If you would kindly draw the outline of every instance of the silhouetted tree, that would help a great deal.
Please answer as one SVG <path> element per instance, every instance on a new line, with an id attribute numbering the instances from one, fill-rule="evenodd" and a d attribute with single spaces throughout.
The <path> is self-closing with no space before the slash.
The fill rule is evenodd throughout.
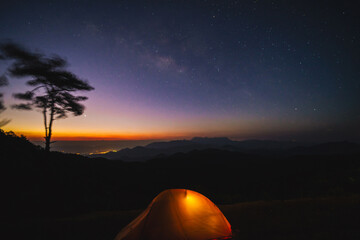
<path id="1" fill-rule="evenodd" d="M 66 60 L 56 55 L 49 57 L 44 56 L 43 54 L 30 52 L 18 45 L 13 43 L 5 43 L 0 46 L 4 59 L 14 60 L 7 70 L 10 76 L 17 77 L 29 77 L 33 78 L 27 81 L 27 85 L 34 87 L 29 91 L 13 94 L 15 98 L 26 101 L 26 102 L 11 106 L 16 109 L 25 110 L 32 110 L 32 108 L 37 108 L 41 109 L 43 116 L 45 131 L 45 150 L 49 151 L 51 142 L 53 122 L 57 119 L 66 118 L 68 113 L 72 113 L 76 116 L 82 115 L 84 111 L 84 106 L 78 102 L 88 99 L 84 96 L 75 96 L 71 93 L 78 91 L 89 91 L 95 89 L 86 82 L 80 79 L 74 74 L 66 70 L 67 64 Z"/>

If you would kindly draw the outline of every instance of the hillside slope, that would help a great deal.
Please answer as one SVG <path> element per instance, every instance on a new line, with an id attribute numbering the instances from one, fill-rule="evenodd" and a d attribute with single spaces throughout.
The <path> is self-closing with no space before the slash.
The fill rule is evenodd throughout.
<path id="1" fill-rule="evenodd" d="M 218 204 L 228 204 L 247 201 L 266 200 L 282 200 L 308 197 L 331 196 L 342 196 L 350 194 L 360 194 L 360 154 L 334 155 L 298 155 L 294 156 L 282 155 L 256 155 L 217 149 L 194 150 L 187 153 L 179 153 L 166 157 L 155 158 L 146 162 L 133 163 L 96 158 L 88 158 L 83 156 L 53 152 L 47 153 L 27 141 L 24 137 L 20 138 L 10 133 L 0 132 L 0 138 L 1 144 L 0 155 L 2 161 L 3 179 L 2 183 L 3 197 L 6 203 L 2 210 L 3 216 L 10 218 L 45 216 L 65 216 L 96 211 L 109 211 L 144 208 L 162 190 L 172 188 L 187 188 L 200 192 Z"/>

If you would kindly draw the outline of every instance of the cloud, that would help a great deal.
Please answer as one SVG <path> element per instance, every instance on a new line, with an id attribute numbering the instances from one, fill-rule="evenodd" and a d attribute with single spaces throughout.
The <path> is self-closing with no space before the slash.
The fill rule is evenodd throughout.
<path id="1" fill-rule="evenodd" d="M 101 26 L 97 25 L 93 23 L 87 22 L 85 25 L 85 32 L 86 34 L 94 36 L 98 36 L 102 34 Z"/>
<path id="2" fill-rule="evenodd" d="M 134 57 L 140 66 L 153 70 L 160 72 L 171 72 L 181 74 L 186 72 L 186 67 L 182 64 L 179 63 L 173 55 L 168 53 L 167 48 L 167 44 L 165 38 L 161 39 L 162 43 L 155 43 L 146 41 L 137 35 L 138 34 L 130 33 L 126 35 L 120 33 L 115 39 L 115 48 L 119 51 L 123 51 L 130 56 Z"/>
<path id="3" fill-rule="evenodd" d="M 165 56 L 155 56 L 154 59 L 155 66 L 159 69 L 168 69 L 176 64 L 173 58 Z"/>
<path id="4" fill-rule="evenodd" d="M 186 68 L 182 65 L 178 64 L 174 58 L 170 56 L 161 55 L 157 54 L 152 54 L 148 52 L 149 53 L 143 54 L 141 56 L 141 64 L 149 68 L 154 69 L 160 72 L 172 72 L 181 74 L 185 72 Z"/>

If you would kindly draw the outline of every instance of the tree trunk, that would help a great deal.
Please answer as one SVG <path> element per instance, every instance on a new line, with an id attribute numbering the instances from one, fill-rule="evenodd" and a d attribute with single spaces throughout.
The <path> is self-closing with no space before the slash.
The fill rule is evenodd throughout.
<path id="1" fill-rule="evenodd" d="M 48 152 L 50 151 L 50 137 L 48 136 L 46 137 L 45 138 L 45 151 Z"/>
<path id="2" fill-rule="evenodd" d="M 52 133 L 52 126 L 54 119 L 54 112 L 55 111 L 51 110 L 50 121 L 48 131 L 48 135 L 46 139 L 45 151 L 46 150 L 48 153 L 50 150 L 51 139 Z"/>
<path id="3" fill-rule="evenodd" d="M 48 136 L 48 130 L 47 121 L 47 117 L 46 112 L 47 114 L 46 107 L 44 107 L 43 112 L 44 123 L 45 131 L 45 138 L 44 136 L 45 142 L 45 151 L 49 152 L 50 150 L 50 140 Z"/>
<path id="4" fill-rule="evenodd" d="M 52 133 L 52 125 L 53 119 L 50 119 L 50 122 L 48 130 L 48 134 L 45 138 L 45 151 L 49 152 L 50 150 L 51 139 Z"/>
<path id="5" fill-rule="evenodd" d="M 49 126 L 47 130 L 47 135 L 45 139 L 45 151 L 49 152 L 50 150 L 51 139 L 52 133 L 52 127 L 54 119 L 54 115 L 55 109 L 54 111 L 54 106 L 52 106 L 51 109 L 49 122 Z"/>

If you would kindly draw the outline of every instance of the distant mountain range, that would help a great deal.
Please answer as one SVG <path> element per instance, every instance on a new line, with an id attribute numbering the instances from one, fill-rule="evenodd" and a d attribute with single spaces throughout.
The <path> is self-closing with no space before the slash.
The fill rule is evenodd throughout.
<path id="1" fill-rule="evenodd" d="M 89 156 L 93 158 L 100 157 L 113 160 L 132 161 L 146 161 L 155 158 L 163 158 L 178 153 L 187 153 L 196 150 L 215 149 L 236 152 L 241 152 L 247 154 L 255 154 L 259 155 L 268 154 L 295 155 L 320 154 L 320 155 L 335 154 L 345 154 L 360 153 L 360 145 L 355 143 L 345 142 L 335 142 L 319 144 L 304 143 L 300 142 L 284 141 L 258 140 L 234 141 L 226 137 L 212 138 L 196 137 L 190 140 L 179 140 L 164 142 L 157 142 L 151 143 L 143 147 L 126 148 L 115 152 L 110 152 L 103 154 L 94 154 Z"/>
<path id="2" fill-rule="evenodd" d="M 267 200 L 281 200 L 330 196 L 349 196 L 360 193 L 360 149 L 359 144 L 344 142 L 305 145 L 292 142 L 260 141 L 234 141 L 224 138 L 197 138 L 187 141 L 174 141 L 149 144 L 145 147 L 137 147 L 112 153 L 113 157 L 124 161 L 109 160 L 104 158 L 89 158 L 81 155 L 56 152 L 45 152 L 43 148 L 34 145 L 24 137 L 19 137 L 11 132 L 5 132 L 0 129 L 0 155 L 2 170 L 2 197 L 5 203 L 2 215 L 7 219 L 23 219 L 24 224 L 29 223 L 28 219 L 51 219 L 69 217 L 84 213 L 126 210 L 144 208 L 157 194 L 165 189 L 178 188 L 194 189 L 205 194 L 219 204 L 231 204 L 239 202 Z M 129 161 L 144 161 L 142 162 L 124 162 Z"/>

